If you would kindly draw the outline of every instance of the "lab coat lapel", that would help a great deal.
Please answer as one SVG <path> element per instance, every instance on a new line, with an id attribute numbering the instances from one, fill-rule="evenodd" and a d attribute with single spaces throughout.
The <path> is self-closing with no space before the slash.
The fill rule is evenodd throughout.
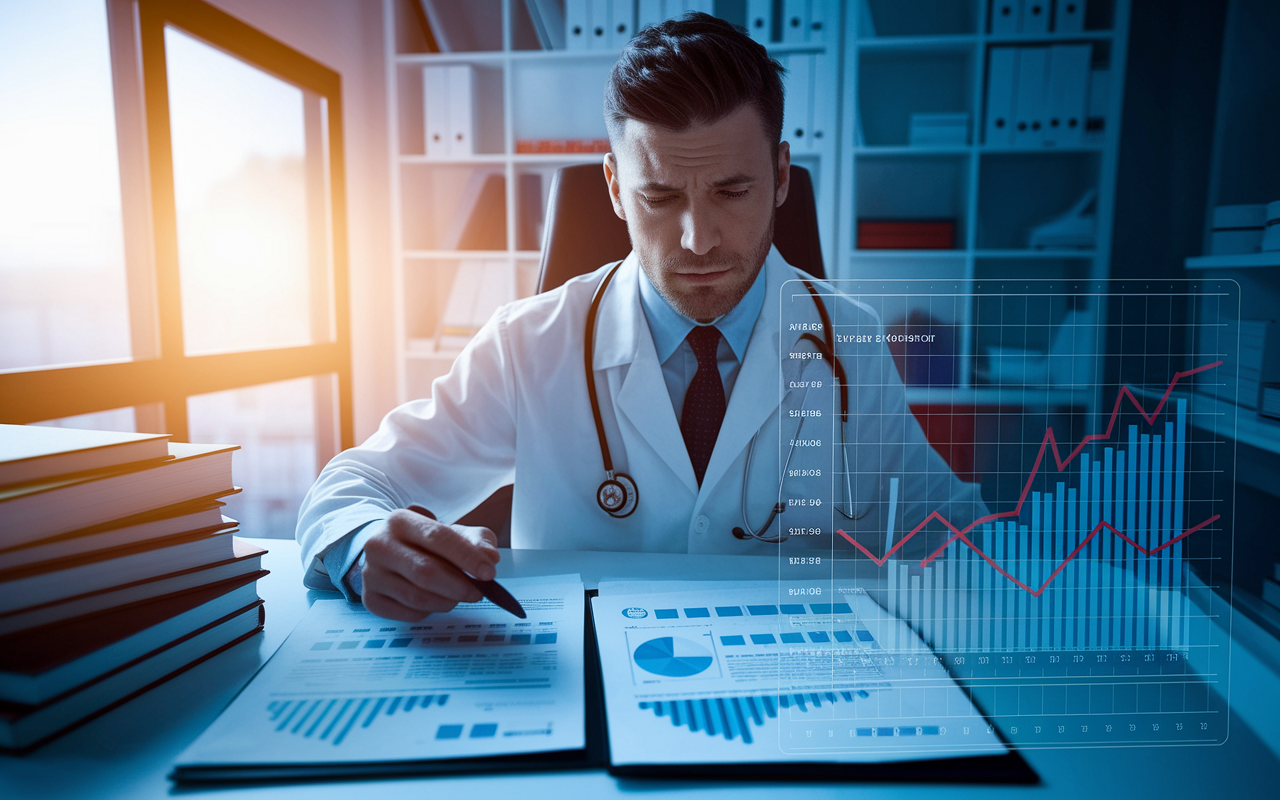
<path id="1" fill-rule="evenodd" d="M 593 368 L 602 371 L 625 366 L 626 370 L 613 401 L 621 417 L 625 417 L 663 461 L 693 493 L 697 493 L 697 484 L 661 369 L 639 296 L 639 263 L 633 252 L 624 262 L 602 300 L 597 322 L 596 343 Z M 636 463 L 633 455 L 627 460 L 632 464 Z M 607 385 L 617 385 L 612 378 Z M 602 405 L 607 402 L 602 391 Z"/>
<path id="2" fill-rule="evenodd" d="M 704 491 L 714 487 L 772 413 L 778 408 L 783 389 L 779 382 L 779 339 L 780 317 L 779 300 L 783 282 L 795 277 L 795 273 L 785 262 L 774 247 L 762 267 L 766 272 L 766 293 L 764 303 L 750 339 L 703 482 Z"/>

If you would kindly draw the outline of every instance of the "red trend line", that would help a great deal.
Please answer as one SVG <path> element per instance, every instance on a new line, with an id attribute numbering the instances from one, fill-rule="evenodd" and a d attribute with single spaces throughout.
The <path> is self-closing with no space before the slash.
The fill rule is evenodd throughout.
<path id="1" fill-rule="evenodd" d="M 978 525 L 998 519 L 1019 516 L 1043 460 L 1047 448 L 1051 446 L 1058 471 L 1062 472 L 1089 442 L 1109 439 L 1119 415 L 1123 398 L 1127 396 L 1149 425 L 1154 423 L 1180 379 L 1223 365 L 1222 360 L 1188 370 L 1177 372 L 1155 408 L 1148 414 L 1129 388 L 1124 385 L 1118 394 L 1105 432 L 1086 435 L 1064 460 L 1061 456 L 1052 427 L 1047 428 L 1035 461 L 1015 507 L 1007 511 L 994 513 L 978 518 L 961 530 L 935 510 L 885 553 L 884 557 L 878 558 L 843 530 L 836 530 L 840 535 L 879 566 L 883 566 L 892 555 L 931 521 L 936 519 L 955 534 L 921 562 L 921 566 L 925 566 L 940 555 L 951 543 L 960 540 L 977 552 L 998 571 L 1017 585 L 1036 596 L 1040 594 L 1048 584 L 1104 526 L 1146 555 L 1154 554 L 1218 519 L 1220 515 L 1215 515 L 1151 551 L 1147 551 L 1127 536 L 1106 522 L 1100 522 L 1077 548 L 1062 563 L 1039 590 L 1032 590 L 1007 573 L 979 548 L 970 541 L 966 534 Z"/>

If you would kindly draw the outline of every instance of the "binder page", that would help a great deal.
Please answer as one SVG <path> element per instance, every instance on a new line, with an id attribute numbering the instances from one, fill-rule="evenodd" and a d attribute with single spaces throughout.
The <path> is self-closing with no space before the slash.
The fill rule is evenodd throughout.
<path id="1" fill-rule="evenodd" d="M 530 579 L 503 579 L 503 585 L 519 600 L 529 617 L 523 621 L 486 600 L 411 624 L 385 620 L 343 600 L 317 600 L 273 657 L 203 735 L 178 759 L 178 768 L 195 767 L 387 762 L 488 756 L 584 749 L 583 587 L 578 575 Z"/>
<path id="2" fill-rule="evenodd" d="M 859 763 L 1003 754 L 1007 749 L 965 692 L 950 676 L 914 630 L 885 611 L 860 588 L 841 589 L 837 600 L 788 596 L 787 582 L 732 583 L 723 588 L 657 594 L 603 595 L 592 600 L 602 666 L 612 761 L 616 766 L 637 765 L 802 762 Z"/>

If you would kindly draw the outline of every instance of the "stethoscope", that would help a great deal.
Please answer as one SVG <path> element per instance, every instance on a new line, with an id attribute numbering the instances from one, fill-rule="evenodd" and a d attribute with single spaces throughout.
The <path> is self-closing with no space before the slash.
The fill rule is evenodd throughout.
<path id="1" fill-rule="evenodd" d="M 595 331 L 599 307 L 606 290 L 623 263 L 618 261 L 608 272 L 597 287 L 588 310 L 584 333 L 584 368 L 591 409 L 598 436 L 606 479 L 598 486 L 596 499 L 600 508 L 612 517 L 623 518 L 630 516 L 638 506 L 638 489 L 633 477 L 614 469 L 601 414 L 595 383 L 593 364 Z M 830 365 L 840 393 L 840 450 L 844 469 L 846 498 L 851 510 L 847 512 L 837 504 L 834 508 L 848 520 L 858 520 L 870 512 L 852 514 L 852 490 L 849 484 L 849 470 L 845 431 L 848 414 L 848 389 L 847 374 L 835 353 L 832 342 L 833 328 L 826 306 L 812 283 L 805 279 L 804 284 L 813 299 L 823 326 L 823 337 L 819 338 L 811 332 L 802 333 L 797 343 L 807 340 Z M 776 543 L 784 542 L 790 534 L 780 532 L 777 536 L 766 535 L 778 515 L 787 510 L 782 494 L 783 482 L 805 419 L 802 417 L 789 449 L 781 474 L 776 501 L 765 523 L 756 530 L 750 526 L 747 514 L 747 490 L 757 433 L 750 439 L 746 456 L 741 502 L 742 527 L 733 527 L 732 532 L 737 539 Z"/>

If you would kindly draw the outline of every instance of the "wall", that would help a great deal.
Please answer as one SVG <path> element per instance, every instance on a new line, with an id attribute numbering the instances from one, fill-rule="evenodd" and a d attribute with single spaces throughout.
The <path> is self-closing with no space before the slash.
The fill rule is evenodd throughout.
<path id="1" fill-rule="evenodd" d="M 376 0 L 211 0 L 212 4 L 341 74 L 344 120 L 352 344 L 353 354 L 355 439 L 358 444 L 374 432 L 382 417 L 395 403 L 394 329 L 392 324 L 391 225 L 382 3 Z"/>

